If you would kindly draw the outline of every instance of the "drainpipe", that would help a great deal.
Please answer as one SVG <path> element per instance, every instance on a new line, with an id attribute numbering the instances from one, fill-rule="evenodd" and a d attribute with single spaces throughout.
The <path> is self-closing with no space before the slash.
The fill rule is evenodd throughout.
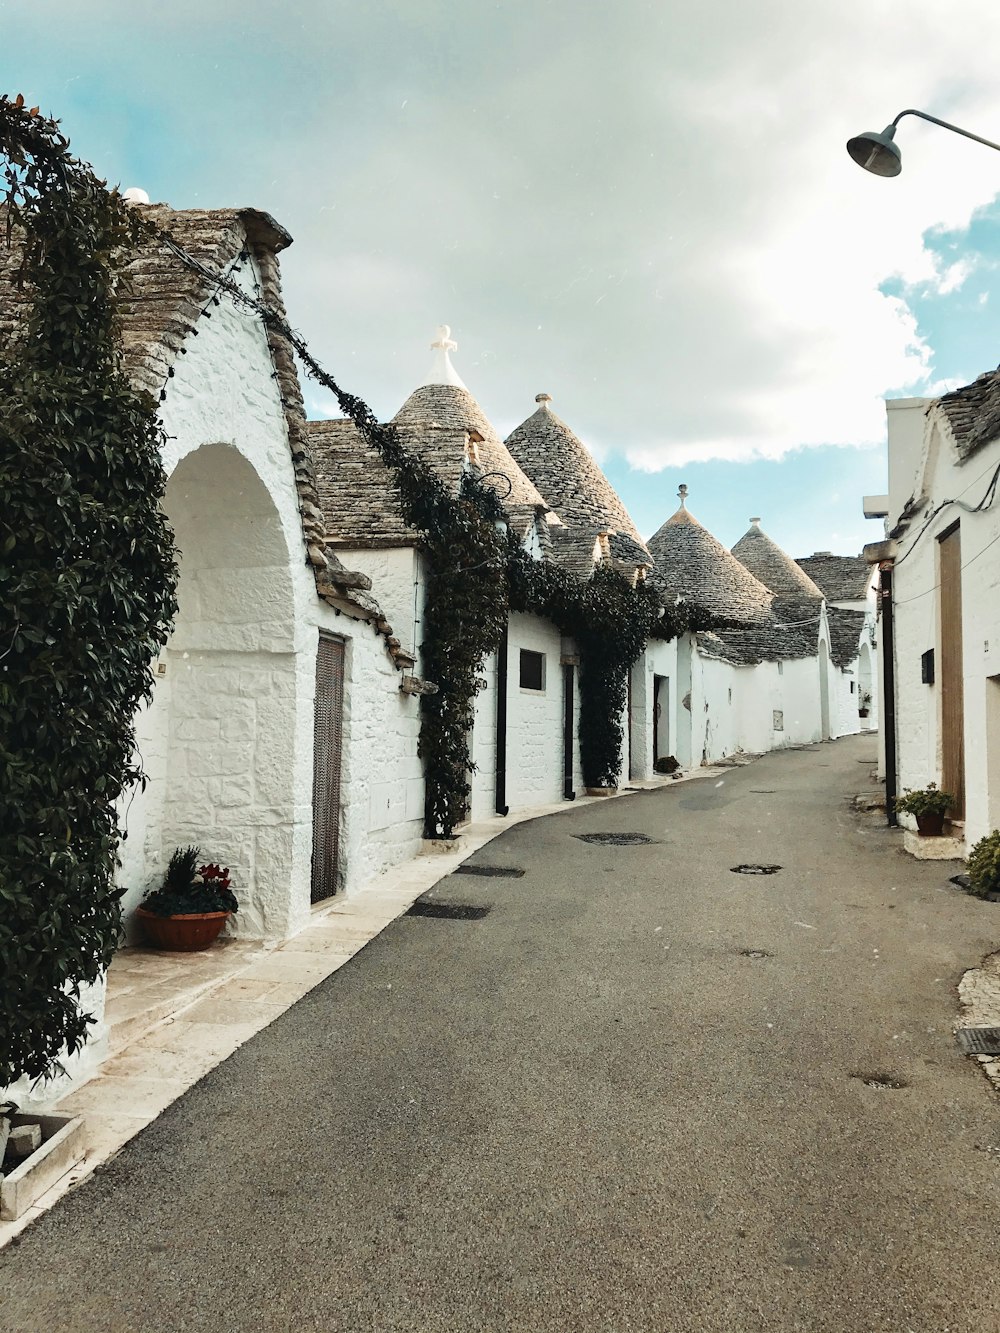
<path id="1" fill-rule="evenodd" d="M 574 779 L 574 715 L 575 711 L 574 690 L 574 664 L 563 662 L 564 698 L 564 800 L 575 800 Z"/>
<path id="2" fill-rule="evenodd" d="M 506 770 L 508 687 L 508 631 L 505 626 L 497 651 L 495 737 L 496 748 L 495 761 L 495 812 L 501 816 L 507 816 L 509 809 L 506 800 Z"/>
<path id="3" fill-rule="evenodd" d="M 882 659 L 884 717 L 880 718 L 880 724 L 885 726 L 886 804 L 888 826 L 896 826 L 898 822 L 895 807 L 897 788 L 896 704 L 895 697 L 893 595 L 893 567 L 891 562 L 885 562 L 880 568 L 880 593 L 883 623 L 880 646 Z"/>

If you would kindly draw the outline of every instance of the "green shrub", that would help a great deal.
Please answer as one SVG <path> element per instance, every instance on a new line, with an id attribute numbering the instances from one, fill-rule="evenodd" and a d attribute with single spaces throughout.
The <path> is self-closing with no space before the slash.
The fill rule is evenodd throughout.
<path id="1" fill-rule="evenodd" d="M 994 830 L 975 843 L 967 859 L 967 872 L 970 884 L 970 892 L 983 898 L 992 892 L 1000 892 L 1000 830 Z"/>

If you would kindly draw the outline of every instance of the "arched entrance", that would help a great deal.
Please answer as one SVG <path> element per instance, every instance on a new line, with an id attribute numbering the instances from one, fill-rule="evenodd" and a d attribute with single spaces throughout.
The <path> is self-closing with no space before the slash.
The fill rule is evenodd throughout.
<path id="1" fill-rule="evenodd" d="M 238 935 L 272 938 L 286 934 L 296 878 L 292 861 L 301 849 L 300 823 L 308 830 L 308 793 L 296 801 L 297 673 L 291 557 L 274 502 L 253 466 L 232 446 L 210 444 L 184 457 L 169 479 L 164 506 L 180 551 L 179 614 L 165 653 L 165 720 L 161 720 L 163 793 L 159 833 L 161 866 L 176 846 L 198 844 L 205 859 L 229 865 L 242 909 L 233 924 Z"/>

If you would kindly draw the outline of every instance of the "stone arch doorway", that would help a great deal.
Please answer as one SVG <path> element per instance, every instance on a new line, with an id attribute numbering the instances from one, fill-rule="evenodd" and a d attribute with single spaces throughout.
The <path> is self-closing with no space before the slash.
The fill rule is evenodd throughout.
<path id="1" fill-rule="evenodd" d="M 308 828 L 308 797 L 297 800 L 297 663 L 291 555 L 273 499 L 251 463 L 231 445 L 206 445 L 183 457 L 168 481 L 164 506 L 179 548 L 178 616 L 164 655 L 166 696 L 160 708 L 162 794 L 157 828 L 161 869 L 175 846 L 199 844 L 206 859 L 230 865 L 241 908 L 233 924 L 237 935 L 274 938 L 287 933 L 302 847 L 299 823 Z M 308 903 L 308 868 L 304 894 Z"/>

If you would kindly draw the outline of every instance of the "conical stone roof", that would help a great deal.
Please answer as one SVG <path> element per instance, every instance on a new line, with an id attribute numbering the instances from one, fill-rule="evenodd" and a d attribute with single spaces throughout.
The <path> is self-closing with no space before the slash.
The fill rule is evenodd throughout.
<path id="1" fill-rule="evenodd" d="M 613 533 L 610 546 L 615 557 L 641 562 L 650 555 L 624 504 L 585 446 L 566 423 L 551 410 L 549 395 L 540 393 L 536 399 L 540 407 L 506 438 L 507 448 L 528 477 L 549 500 L 565 523 L 593 532 L 608 530 Z"/>
<path id="2" fill-rule="evenodd" d="M 726 548 L 691 515 L 682 502 L 681 506 L 648 541 L 647 546 L 655 561 L 658 578 L 671 593 L 699 606 L 729 623 L 739 625 L 758 625 L 771 618 L 772 594 Z"/>
<path id="3" fill-rule="evenodd" d="M 510 482 L 510 493 L 500 477 L 488 478 L 488 482 L 494 489 L 508 511 L 517 516 L 535 512 L 539 507 L 548 510 L 552 507 L 517 463 L 474 397 L 462 383 L 450 362 L 449 351 L 455 348 L 447 326 L 441 326 L 434 344 L 435 360 L 429 379 L 411 394 L 392 420 L 409 434 L 432 428 L 447 428 L 476 432 L 482 437 L 476 446 L 482 473 L 499 473 Z"/>
<path id="4" fill-rule="evenodd" d="M 824 595 L 822 591 L 803 569 L 774 542 L 760 527 L 760 518 L 752 518 L 750 528 L 732 548 L 732 553 L 749 571 L 753 576 L 777 595 L 821 601 Z"/>

